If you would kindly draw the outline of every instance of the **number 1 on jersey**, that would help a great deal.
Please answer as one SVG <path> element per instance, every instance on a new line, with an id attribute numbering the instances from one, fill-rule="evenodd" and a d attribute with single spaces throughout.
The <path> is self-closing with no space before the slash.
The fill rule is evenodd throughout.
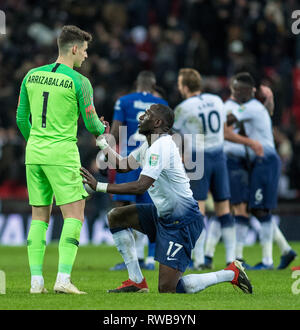
<path id="1" fill-rule="evenodd" d="M 47 108 L 48 102 L 49 92 L 43 92 L 43 98 L 44 98 L 43 102 L 42 119 L 42 127 L 45 128 L 46 128 L 46 118 Z"/>

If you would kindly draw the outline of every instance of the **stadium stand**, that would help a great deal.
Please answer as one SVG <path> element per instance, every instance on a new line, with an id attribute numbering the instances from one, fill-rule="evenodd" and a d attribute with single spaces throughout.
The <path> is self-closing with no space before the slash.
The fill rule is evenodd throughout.
<path id="1" fill-rule="evenodd" d="M 24 142 L 15 125 L 16 107 L 21 79 L 30 68 L 55 61 L 57 33 L 64 24 L 75 24 L 93 34 L 93 41 L 88 51 L 89 59 L 80 70 L 85 75 L 89 77 L 94 88 L 94 100 L 97 111 L 111 123 L 114 102 L 122 95 L 129 93 L 137 73 L 142 70 L 152 70 L 155 74 L 159 85 L 164 88 L 169 103 L 172 107 L 181 101 L 176 84 L 178 70 L 182 67 L 192 67 L 200 71 L 204 78 L 205 90 L 218 94 L 225 100 L 229 96 L 228 79 L 239 70 L 247 70 L 253 72 L 258 83 L 264 83 L 272 88 L 275 98 L 275 109 L 273 118 L 274 132 L 278 150 L 283 163 L 279 194 L 281 209 L 285 212 L 284 205 L 297 215 L 300 189 L 300 93 L 300 39 L 291 31 L 291 15 L 297 6 L 297 2 L 292 0 L 263 1 L 227 0 L 151 0 L 108 0 L 95 2 L 91 0 L 65 1 L 50 1 L 8 0 L 0 4 L 6 16 L 6 34 L 0 36 L 0 195 L 4 209 L 9 210 L 12 202 L 19 200 L 22 206 L 27 197 L 24 161 Z M 83 122 L 78 131 L 78 141 L 83 166 L 90 169 L 95 166 L 94 160 L 98 150 L 93 146 L 92 137 L 82 129 Z"/>

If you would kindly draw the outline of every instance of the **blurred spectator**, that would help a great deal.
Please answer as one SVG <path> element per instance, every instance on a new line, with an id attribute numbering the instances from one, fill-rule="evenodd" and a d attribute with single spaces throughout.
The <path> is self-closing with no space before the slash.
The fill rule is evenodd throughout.
<path id="1" fill-rule="evenodd" d="M 281 176 L 279 181 L 279 185 L 278 192 L 279 198 L 286 199 L 293 199 L 297 197 L 297 189 L 291 189 L 290 177 L 289 177 L 291 162 L 293 158 L 293 153 L 292 144 L 285 133 L 282 131 L 276 127 L 275 127 L 273 131 L 274 135 L 274 138 L 279 155 L 281 159 Z"/>

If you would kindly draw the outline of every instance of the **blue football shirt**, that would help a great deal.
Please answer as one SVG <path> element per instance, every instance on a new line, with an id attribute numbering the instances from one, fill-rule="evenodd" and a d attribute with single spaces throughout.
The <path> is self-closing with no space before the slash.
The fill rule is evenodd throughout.
<path id="1" fill-rule="evenodd" d="M 147 109 L 153 104 L 160 104 L 169 105 L 165 100 L 155 96 L 150 93 L 144 92 L 136 92 L 124 96 L 118 99 L 116 103 L 115 103 L 113 120 L 117 120 L 123 123 L 121 125 L 128 127 L 122 131 L 119 138 L 120 144 L 120 154 L 123 156 L 127 156 L 136 148 L 146 139 L 144 135 L 139 134 L 138 129 L 138 120 L 140 116 L 144 114 Z"/>

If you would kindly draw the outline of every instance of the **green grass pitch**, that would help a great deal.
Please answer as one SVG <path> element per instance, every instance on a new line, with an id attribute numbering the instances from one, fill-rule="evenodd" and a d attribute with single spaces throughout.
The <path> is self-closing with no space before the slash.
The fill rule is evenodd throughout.
<path id="1" fill-rule="evenodd" d="M 46 251 L 44 269 L 45 286 L 50 293 L 41 295 L 29 295 L 30 283 L 30 276 L 28 264 L 26 247 L 12 247 L 0 246 L 0 269 L 6 273 L 6 295 L 0 295 L 0 310 L 115 310 L 293 310 L 300 309 L 300 295 L 292 292 L 293 282 L 300 292 L 300 283 L 294 283 L 298 280 L 292 277 L 291 266 L 300 264 L 300 258 L 296 259 L 287 269 L 279 271 L 247 271 L 255 292 L 251 296 L 235 290 L 231 284 L 223 283 L 210 287 L 203 291 L 196 294 L 159 294 L 157 289 L 158 281 L 157 263 L 155 271 L 143 271 L 151 291 L 147 294 L 107 294 L 106 290 L 119 286 L 121 282 L 127 279 L 127 271 L 109 271 L 109 267 L 122 260 L 115 247 L 106 245 L 94 246 L 83 246 L 79 248 L 72 274 L 73 283 L 88 294 L 79 296 L 74 295 L 54 294 L 53 287 L 57 272 L 58 250 L 57 244 L 49 244 Z M 249 264 L 255 264 L 261 260 L 261 247 L 257 244 L 251 247 L 246 247 L 244 254 Z M 224 268 L 225 260 L 224 247 L 221 242 L 217 247 L 214 262 L 214 271 Z M 275 267 L 279 264 L 280 254 L 278 248 L 274 245 L 274 259 Z M 300 242 L 291 242 L 292 247 L 299 253 L 300 249 Z M 192 273 L 188 270 L 185 274 Z"/>

